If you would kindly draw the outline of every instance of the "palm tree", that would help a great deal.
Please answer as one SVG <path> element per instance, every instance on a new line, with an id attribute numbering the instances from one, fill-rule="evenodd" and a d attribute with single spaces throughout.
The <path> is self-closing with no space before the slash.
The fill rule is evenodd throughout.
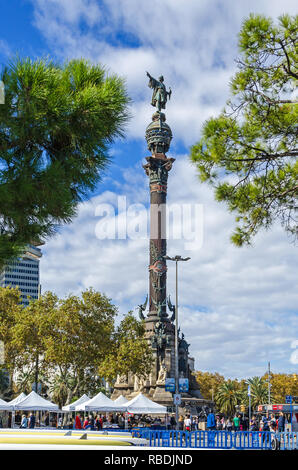
<path id="1" fill-rule="evenodd" d="M 51 398 L 53 401 L 58 403 L 60 408 L 65 404 L 67 400 L 69 395 L 69 391 L 74 388 L 74 380 L 71 375 L 63 376 L 56 374 L 52 379 L 50 384 L 49 391 L 51 395 Z"/>
<path id="2" fill-rule="evenodd" d="M 250 385 L 251 401 L 252 406 L 255 407 L 261 404 L 269 403 L 268 402 L 268 387 L 264 379 L 260 377 L 255 376 L 255 377 L 250 378 L 247 380 L 247 384 Z"/>
<path id="3" fill-rule="evenodd" d="M 20 371 L 16 377 L 15 381 L 17 393 L 19 393 L 23 392 L 27 394 L 31 392 L 32 388 L 32 384 L 34 381 L 34 372 L 31 370 L 24 370 L 24 369 Z"/>
<path id="4" fill-rule="evenodd" d="M 240 394 L 239 385 L 237 381 L 229 380 L 222 383 L 218 388 L 215 397 L 215 401 L 218 407 L 220 412 L 224 413 L 225 415 L 232 416 L 235 414 L 236 409 L 236 405 L 238 405 L 240 401 Z"/>

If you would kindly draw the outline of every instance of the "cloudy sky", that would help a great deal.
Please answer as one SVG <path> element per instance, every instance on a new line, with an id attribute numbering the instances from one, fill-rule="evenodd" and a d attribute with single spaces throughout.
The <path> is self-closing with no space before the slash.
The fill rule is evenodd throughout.
<path id="1" fill-rule="evenodd" d="M 237 56 L 237 35 L 243 21 L 251 12 L 266 14 L 275 19 L 282 13 L 297 14 L 297 3 L 292 0 L 166 0 L 11 0 L 1 2 L 0 29 L 0 63 L 4 63 L 17 52 L 22 56 L 40 57 L 49 55 L 60 62 L 76 57 L 82 57 L 105 64 L 107 69 L 126 78 L 128 92 L 133 100 L 131 108 L 132 118 L 126 130 L 126 139 L 116 142 L 110 150 L 113 161 L 102 182 L 90 199 L 80 206 L 78 216 L 71 225 L 61 228 L 59 234 L 45 244 L 41 266 L 42 289 L 55 291 L 60 296 L 79 292 L 90 286 L 107 294 L 119 308 L 119 312 L 125 313 L 144 301 L 148 288 L 148 239 L 145 234 L 124 239 L 100 239 L 103 204 L 116 211 L 116 227 L 125 215 L 118 210 L 119 196 L 130 207 L 134 203 L 135 217 L 131 211 L 130 220 L 145 222 L 148 208 L 148 182 L 142 167 L 148 153 L 144 136 L 145 129 L 151 120 L 153 109 L 150 104 L 151 94 L 145 72 L 149 71 L 154 78 L 164 74 L 166 86 L 172 88 L 172 98 L 167 107 L 167 121 L 174 135 L 169 156 L 177 159 L 169 176 L 168 199 L 170 204 L 190 204 L 195 211 L 192 220 L 199 238 L 190 245 L 185 239 L 168 239 L 168 254 L 190 256 L 191 260 L 179 265 L 179 313 L 181 326 L 191 347 L 197 369 L 221 373 L 228 377 L 245 377 L 264 374 L 269 360 L 273 372 L 294 372 L 298 364 L 297 301 L 297 260 L 295 248 L 278 224 L 268 232 L 260 233 L 249 248 L 234 248 L 228 239 L 234 226 L 234 216 L 228 213 L 224 205 L 215 202 L 211 189 L 200 183 L 188 158 L 190 146 L 198 140 L 204 120 L 219 113 L 229 96 L 229 81 L 235 71 L 235 60 Z M 175 297 L 174 266 L 168 265 L 168 293 Z M 115 220 L 110 215 L 106 227 L 112 227 Z"/>

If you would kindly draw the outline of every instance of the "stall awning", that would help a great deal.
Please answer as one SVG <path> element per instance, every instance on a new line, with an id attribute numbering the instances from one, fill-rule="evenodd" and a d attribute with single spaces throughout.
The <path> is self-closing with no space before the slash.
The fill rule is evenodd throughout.
<path id="1" fill-rule="evenodd" d="M 63 411 L 75 411 L 76 407 L 77 406 L 82 404 L 85 402 L 90 400 L 90 397 L 89 397 L 85 394 L 78 399 L 72 403 L 64 406 L 62 408 Z"/>
<path id="2" fill-rule="evenodd" d="M 88 401 L 83 403 L 82 404 L 75 407 L 76 412 L 77 411 L 100 411 L 104 412 L 123 411 L 123 409 L 121 405 L 115 404 L 115 402 L 107 397 L 107 396 L 100 392 L 94 397 Z"/>
<path id="3" fill-rule="evenodd" d="M 17 410 L 22 410 L 27 411 L 25 410 L 40 411 L 59 411 L 59 406 L 45 399 L 39 395 L 34 391 L 32 391 L 25 399 L 14 405 L 14 409 Z"/>
<path id="4" fill-rule="evenodd" d="M 10 404 L 5 401 L 1 399 L 0 400 L 0 411 L 12 411 L 14 409 L 13 405 L 8 405 Z"/>
<path id="5" fill-rule="evenodd" d="M 124 406 L 127 412 L 137 414 L 166 414 L 168 409 L 164 406 L 154 402 L 148 398 L 144 395 L 140 393 L 140 394 L 125 404 Z"/>

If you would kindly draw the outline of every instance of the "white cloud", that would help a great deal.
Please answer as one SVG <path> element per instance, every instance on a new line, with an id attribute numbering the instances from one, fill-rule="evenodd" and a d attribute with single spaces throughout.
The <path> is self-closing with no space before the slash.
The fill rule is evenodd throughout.
<path id="1" fill-rule="evenodd" d="M 202 122 L 208 117 L 217 113 L 223 108 L 229 93 L 228 83 L 235 70 L 235 59 L 237 55 L 237 36 L 243 20 L 250 12 L 263 13 L 275 17 L 285 12 L 296 13 L 296 4 L 293 0 L 279 1 L 253 0 L 249 2 L 227 0 L 223 1 L 213 0 L 189 0 L 185 3 L 180 0 L 153 1 L 139 0 L 126 0 L 119 2 L 87 0 L 32 0 L 35 6 L 35 23 L 59 57 L 68 58 L 83 56 L 106 64 L 109 69 L 127 78 L 128 90 L 134 101 L 133 110 L 134 117 L 129 126 L 129 137 L 143 137 L 142 123 L 149 121 L 152 110 L 149 106 L 150 92 L 147 88 L 146 69 L 154 76 L 164 75 L 166 84 L 173 89 L 172 101 L 168 105 L 168 119 L 175 132 L 176 139 L 182 139 L 188 146 L 198 138 Z M 87 22 L 88 28 L 80 29 L 80 22 Z M 131 37 L 136 41 L 133 46 L 128 45 Z"/>
<path id="2" fill-rule="evenodd" d="M 291 346 L 297 326 L 297 317 L 294 312 L 297 304 L 296 275 L 296 266 L 293 247 L 279 227 L 274 227 L 271 232 L 258 234 L 253 247 L 240 249 L 230 245 L 229 238 L 234 219 L 223 206 L 215 203 L 210 189 L 198 183 L 193 169 L 184 156 L 175 155 L 176 161 L 169 177 L 169 203 L 200 203 L 204 205 L 204 241 L 201 250 L 185 252 L 184 240 L 168 240 L 168 255 L 184 254 L 192 258 L 179 266 L 179 317 L 187 339 L 191 344 L 190 353 L 196 357 L 196 367 L 206 370 L 217 370 L 228 376 L 244 376 L 260 374 L 265 370 L 267 361 L 271 360 L 274 370 L 287 370 L 292 367 L 290 362 Z M 95 208 L 101 203 L 110 203 L 116 206 L 118 194 L 109 191 L 95 197 L 80 206 L 79 214 L 71 226 L 63 228 L 60 234 L 46 244 L 42 264 L 43 290 L 50 289 L 62 296 L 69 292 L 80 293 L 82 289 L 92 286 L 108 295 L 120 308 L 121 314 L 133 309 L 144 300 L 148 289 L 148 240 L 98 240 L 94 232 L 99 219 L 95 215 Z M 127 182 L 119 193 L 126 195 L 129 203 L 135 202 L 136 187 L 130 185 L 132 176 L 138 181 L 139 195 L 137 202 L 145 203 L 148 198 L 146 177 L 142 172 L 140 161 L 139 168 L 126 169 L 123 176 Z M 168 263 L 168 293 L 175 295 L 174 266 Z"/>
<path id="3" fill-rule="evenodd" d="M 133 97 L 133 117 L 128 130 L 128 139 L 143 138 L 153 110 L 150 105 L 151 91 L 147 86 L 146 69 L 154 76 L 165 75 L 165 84 L 173 89 L 172 98 L 167 107 L 167 120 L 174 134 L 170 156 L 177 158 L 169 178 L 169 203 L 199 202 L 204 205 L 204 240 L 202 249 L 188 253 L 192 260 L 180 266 L 179 279 L 180 319 L 186 338 L 191 344 L 190 352 L 196 359 L 196 367 L 205 370 L 218 371 L 228 376 L 242 377 L 263 374 L 270 359 L 274 371 L 289 371 L 294 365 L 291 343 L 296 339 L 297 321 L 296 266 L 293 247 L 282 230 L 277 225 L 268 233 L 263 232 L 256 236 L 254 247 L 238 249 L 230 245 L 229 238 L 235 218 L 227 212 L 225 206 L 214 202 L 211 190 L 197 181 L 194 170 L 182 155 L 175 155 L 176 142 L 182 140 L 188 147 L 198 139 L 202 122 L 222 109 L 229 94 L 229 81 L 235 70 L 235 59 L 237 55 L 237 36 L 244 18 L 251 12 L 262 13 L 274 18 L 283 13 L 296 14 L 297 8 L 295 0 L 253 0 L 249 2 L 230 0 L 189 0 L 185 2 L 178 0 L 123 0 L 119 2 L 87 0 L 32 0 L 34 7 L 34 23 L 47 40 L 50 48 L 57 57 L 63 60 L 81 56 L 106 64 L 109 70 L 127 78 L 128 93 Z M 70 292 L 79 294 L 82 289 L 91 286 L 107 294 L 118 305 L 122 313 L 134 308 L 145 299 L 148 288 L 148 240 L 98 240 L 94 234 L 98 219 L 94 214 L 98 203 L 116 203 L 118 193 L 107 191 L 80 206 L 79 214 L 71 226 L 64 227 L 59 235 L 47 243 L 42 262 L 43 289 L 50 289 L 62 296 Z M 123 170 L 124 185 L 111 180 L 119 193 L 127 196 L 129 203 L 147 203 L 148 187 L 140 163 L 138 167 Z M 185 254 L 184 240 L 170 240 L 168 244 L 168 255 Z M 174 266 L 168 266 L 168 291 L 174 299 Z"/>
<path id="4" fill-rule="evenodd" d="M 291 346 L 294 350 L 291 354 L 290 358 L 290 362 L 295 365 L 298 364 L 298 340 L 296 340 L 292 342 Z"/>

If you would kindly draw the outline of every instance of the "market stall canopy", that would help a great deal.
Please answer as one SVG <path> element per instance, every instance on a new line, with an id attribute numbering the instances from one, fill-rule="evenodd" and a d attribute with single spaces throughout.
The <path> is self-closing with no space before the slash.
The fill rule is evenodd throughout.
<path id="1" fill-rule="evenodd" d="M 124 405 L 129 402 L 128 401 L 123 395 L 120 395 L 115 401 L 114 399 L 114 403 L 116 403 L 118 405 Z"/>
<path id="2" fill-rule="evenodd" d="M 90 396 L 89 398 L 85 393 L 84 395 L 72 403 L 64 406 L 62 408 L 63 411 L 75 411 L 76 407 L 77 406 L 82 404 L 85 402 L 90 400 Z"/>
<path id="3" fill-rule="evenodd" d="M 141 393 L 135 397 L 124 405 L 125 411 L 135 414 L 167 414 L 167 408 L 152 401 L 145 396 Z"/>
<path id="4" fill-rule="evenodd" d="M 0 411 L 12 411 L 14 409 L 13 405 L 8 405 L 10 404 L 5 401 L 1 399 L 0 400 Z"/>
<path id="5" fill-rule="evenodd" d="M 21 394 L 20 394 L 15 398 L 9 402 L 8 401 L 8 405 L 13 405 L 13 406 L 24 400 L 27 396 L 26 394 L 22 392 Z"/>
<path id="6" fill-rule="evenodd" d="M 34 391 L 32 391 L 25 399 L 14 405 L 14 409 L 16 410 L 20 410 L 45 411 L 50 411 L 55 412 L 59 411 L 59 406 L 45 399 L 39 395 Z"/>
<path id="7" fill-rule="evenodd" d="M 105 411 L 109 412 L 118 411 L 125 411 L 125 404 L 124 406 L 117 404 L 116 403 L 101 392 L 100 391 L 97 395 L 88 401 L 83 403 L 82 404 L 75 407 L 76 412 L 77 411 Z"/>

